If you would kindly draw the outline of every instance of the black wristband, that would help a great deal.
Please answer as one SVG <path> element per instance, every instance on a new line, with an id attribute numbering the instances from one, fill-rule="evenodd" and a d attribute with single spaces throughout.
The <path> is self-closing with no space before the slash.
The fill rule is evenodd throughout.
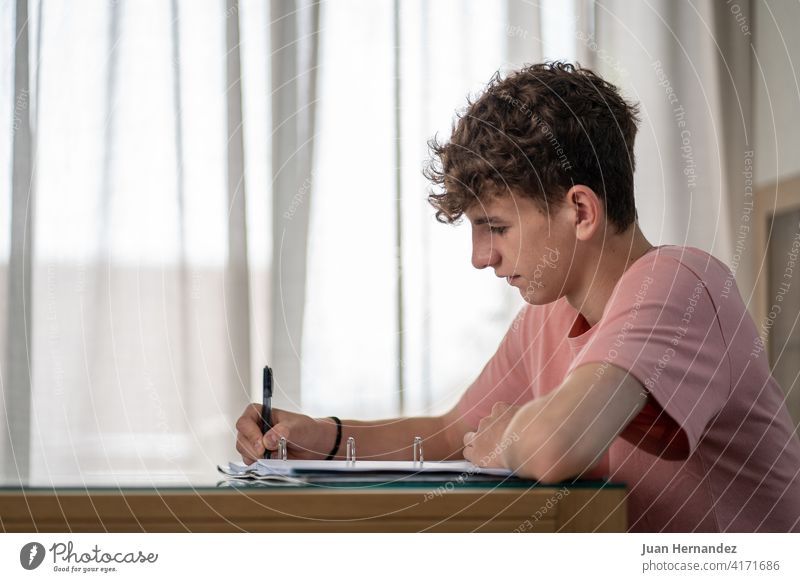
<path id="1" fill-rule="evenodd" d="M 329 454 L 325 460 L 330 460 L 334 459 L 339 449 L 341 443 L 342 435 L 342 425 L 341 421 L 338 417 L 332 416 L 328 418 L 331 418 L 336 424 L 337 431 L 334 445 Z"/>

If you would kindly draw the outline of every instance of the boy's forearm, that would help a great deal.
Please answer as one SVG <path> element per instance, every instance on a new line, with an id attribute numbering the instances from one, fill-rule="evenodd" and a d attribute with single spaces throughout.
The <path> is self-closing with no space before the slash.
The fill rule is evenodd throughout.
<path id="1" fill-rule="evenodd" d="M 463 458 L 461 443 L 452 427 L 447 426 L 443 417 L 410 417 L 371 421 L 342 420 L 342 437 L 336 459 L 345 459 L 347 438 L 354 437 L 356 444 L 356 458 L 364 460 L 413 460 L 413 441 L 415 436 L 422 436 L 424 456 L 425 460 L 455 460 Z M 329 429 L 331 448 L 335 441 L 335 425 L 329 420 L 331 424 Z"/>
<path id="2" fill-rule="evenodd" d="M 647 393 L 637 379 L 625 370 L 612 365 L 604 369 L 604 375 L 596 381 L 596 370 L 603 364 L 582 365 L 572 372 L 558 389 L 523 406 L 509 423 L 504 436 L 512 439 L 512 443 L 503 453 L 503 462 L 519 476 L 546 481 L 558 481 L 576 476 L 592 468 L 603 456 L 614 440 L 642 409 L 647 399 Z"/>

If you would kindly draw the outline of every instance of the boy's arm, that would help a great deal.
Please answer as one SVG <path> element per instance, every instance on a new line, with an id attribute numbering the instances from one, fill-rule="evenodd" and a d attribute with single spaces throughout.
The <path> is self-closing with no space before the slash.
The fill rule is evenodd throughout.
<path id="1" fill-rule="evenodd" d="M 458 413 L 458 406 L 442 416 L 402 418 L 368 421 L 342 420 L 342 436 L 336 459 L 345 458 L 347 438 L 353 436 L 356 442 L 356 458 L 366 460 L 412 460 L 414 436 L 423 437 L 424 458 L 429 460 L 462 459 L 463 435 L 468 429 Z M 259 422 L 262 405 L 254 403 L 247 407 L 237 422 L 237 450 L 248 465 L 263 456 L 265 449 L 277 450 L 279 437 L 284 436 L 289 444 L 288 450 L 289 458 L 324 459 L 332 448 L 336 440 L 336 424 L 331 418 L 315 418 L 278 409 L 273 410 L 273 428 L 262 436 Z"/>
<path id="2" fill-rule="evenodd" d="M 647 392 L 639 381 L 625 370 L 607 363 L 602 375 L 596 373 L 603 364 L 585 364 L 573 371 L 558 389 L 521 407 L 509 423 L 504 434 L 510 444 L 503 451 L 503 462 L 519 476 L 549 482 L 556 482 L 579 475 L 593 466 L 601 457 L 616 438 L 643 407 L 647 399 Z"/>
<path id="3" fill-rule="evenodd" d="M 344 458 L 346 451 L 346 441 L 349 436 L 353 436 L 356 442 L 357 458 L 368 460 L 411 460 L 413 453 L 413 440 L 416 435 L 423 438 L 424 458 L 428 460 L 462 460 L 463 435 L 468 429 L 460 418 L 457 406 L 443 415 L 432 417 L 412 417 L 373 421 L 343 420 L 342 443 L 337 458 Z"/>

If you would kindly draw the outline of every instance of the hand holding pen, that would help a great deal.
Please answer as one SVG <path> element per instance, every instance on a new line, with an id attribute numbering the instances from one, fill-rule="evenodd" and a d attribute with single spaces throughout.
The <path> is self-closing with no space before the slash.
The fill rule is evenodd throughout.
<path id="1" fill-rule="evenodd" d="M 324 460 L 328 456 L 336 441 L 337 429 L 335 422 L 330 418 L 315 419 L 308 416 L 273 408 L 271 419 L 273 426 L 265 435 L 263 431 L 263 403 L 251 403 L 245 409 L 236 424 L 237 433 L 236 448 L 245 463 L 249 465 L 261 458 L 266 457 L 265 452 L 271 452 L 271 458 L 276 458 L 280 436 L 286 438 L 288 445 L 288 455 L 289 459 Z M 343 455 L 346 439 L 341 439 L 341 452 Z"/>
<path id="2" fill-rule="evenodd" d="M 332 447 L 338 448 L 338 441 L 342 440 L 335 421 L 331 418 L 315 419 L 305 415 L 272 408 L 271 402 L 273 387 L 272 369 L 265 366 L 262 387 L 262 402 L 249 404 L 236 423 L 237 433 L 236 448 L 245 463 L 251 464 L 260 458 L 275 458 L 272 452 L 277 451 L 280 438 L 284 437 L 288 444 L 288 457 L 296 459 L 324 459 L 329 457 Z"/>

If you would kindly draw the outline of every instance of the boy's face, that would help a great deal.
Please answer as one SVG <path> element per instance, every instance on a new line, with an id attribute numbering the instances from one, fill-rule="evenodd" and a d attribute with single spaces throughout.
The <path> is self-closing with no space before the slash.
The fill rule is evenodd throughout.
<path id="1" fill-rule="evenodd" d="M 475 205 L 464 213 L 472 224 L 472 265 L 479 269 L 491 266 L 498 277 L 505 277 L 509 284 L 517 288 L 526 302 L 539 305 L 553 302 L 569 292 L 570 276 L 570 267 L 575 258 L 576 241 L 573 220 L 574 215 L 566 204 L 555 210 L 548 217 L 531 199 L 517 195 L 507 194 Z"/>

